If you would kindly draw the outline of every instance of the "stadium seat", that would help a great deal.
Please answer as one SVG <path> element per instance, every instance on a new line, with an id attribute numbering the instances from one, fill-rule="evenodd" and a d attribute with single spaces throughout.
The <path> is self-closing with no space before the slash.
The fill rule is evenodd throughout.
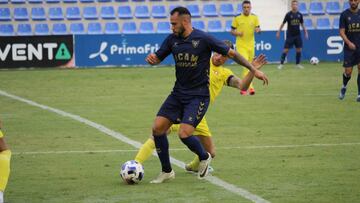
<path id="1" fill-rule="evenodd" d="M 137 30 L 135 22 L 124 22 L 122 26 L 122 33 L 125 34 L 133 34 L 137 33 Z"/>
<path id="2" fill-rule="evenodd" d="M 115 0 L 115 2 L 128 2 L 130 0 Z"/>
<path id="3" fill-rule="evenodd" d="M 158 2 L 163 0 L 149 0 L 151 1 L 155 1 Z"/>
<path id="4" fill-rule="evenodd" d="M 134 2 L 144 2 L 146 0 L 131 0 Z"/>
<path id="5" fill-rule="evenodd" d="M 34 4 L 39 4 L 43 3 L 43 0 L 28 0 L 29 3 Z"/>
<path id="6" fill-rule="evenodd" d="M 57 23 L 53 24 L 52 34 L 56 35 L 60 35 L 67 34 L 67 27 L 65 23 Z"/>
<path id="7" fill-rule="evenodd" d="M 208 17 L 217 17 L 218 15 L 217 11 L 216 6 L 215 4 L 205 4 L 203 7 L 203 16 Z"/>
<path id="8" fill-rule="evenodd" d="M 63 12 L 61 7 L 51 7 L 50 9 L 49 7 L 48 15 L 50 20 L 62 20 L 64 19 Z"/>
<path id="9" fill-rule="evenodd" d="M 299 2 L 299 12 L 305 16 L 306 16 L 309 14 L 309 10 L 308 12 L 307 6 L 305 2 Z"/>
<path id="10" fill-rule="evenodd" d="M 17 29 L 17 35 L 22 36 L 27 36 L 32 35 L 32 29 L 30 24 L 18 24 Z"/>
<path id="11" fill-rule="evenodd" d="M 348 2 L 349 1 L 344 1 L 343 6 L 343 10 L 345 10 L 349 8 L 350 8 L 350 6 Z"/>
<path id="12" fill-rule="evenodd" d="M 103 3 L 112 2 L 112 0 L 97 0 L 97 2 L 101 3 L 102 2 Z"/>
<path id="13" fill-rule="evenodd" d="M 64 3 L 77 3 L 77 0 L 63 0 Z"/>
<path id="14" fill-rule="evenodd" d="M 126 5 L 127 6 L 119 6 L 118 11 L 118 17 L 121 19 L 131 19 L 133 18 L 132 11 L 130 6 Z"/>
<path id="15" fill-rule="evenodd" d="M 81 18 L 80 10 L 79 7 L 67 7 L 66 12 L 66 18 L 69 20 L 80 20 Z"/>
<path id="16" fill-rule="evenodd" d="M 98 22 L 90 22 L 88 25 L 88 29 L 87 33 L 90 34 L 102 34 L 102 27 L 100 23 Z"/>
<path id="17" fill-rule="evenodd" d="M 89 20 L 94 20 L 98 19 L 98 17 L 97 10 L 95 6 L 86 6 L 88 7 L 84 7 L 83 10 L 83 15 L 84 19 Z"/>
<path id="18" fill-rule="evenodd" d="M 71 23 L 70 26 L 70 33 L 73 34 L 85 34 L 85 31 L 83 23 Z"/>
<path id="19" fill-rule="evenodd" d="M 29 20 L 29 16 L 28 13 L 27 8 L 21 7 L 17 7 L 13 9 L 15 10 L 14 11 L 13 15 L 15 20 L 18 21 L 25 21 Z"/>
<path id="20" fill-rule="evenodd" d="M 33 7 L 31 10 L 31 16 L 32 20 L 40 21 L 42 20 L 46 20 L 46 18 L 45 11 L 43 7 Z"/>
<path id="21" fill-rule="evenodd" d="M 95 1 L 93 0 L 80 0 L 81 3 L 93 3 Z"/>
<path id="22" fill-rule="evenodd" d="M 239 14 L 242 13 L 243 9 L 242 8 L 242 4 L 237 4 L 236 16 L 237 15 Z"/>
<path id="23" fill-rule="evenodd" d="M 339 18 L 334 18 L 333 21 L 333 27 L 332 25 L 333 29 L 339 29 Z"/>
<path id="24" fill-rule="evenodd" d="M 158 22 L 157 25 L 157 33 L 171 33 L 170 23 L 168 22 Z"/>
<path id="25" fill-rule="evenodd" d="M 193 27 L 200 30 L 205 31 L 207 31 L 205 29 L 205 25 L 203 21 L 193 21 L 192 24 Z"/>
<path id="26" fill-rule="evenodd" d="M 304 26 L 309 30 L 313 30 L 314 28 L 313 24 L 312 19 L 307 18 L 305 19 L 304 20 Z"/>
<path id="27" fill-rule="evenodd" d="M 232 20 L 227 20 L 225 23 L 225 30 L 226 32 L 230 32 L 231 30 Z"/>
<path id="28" fill-rule="evenodd" d="M 102 19 L 113 19 L 117 18 L 115 16 L 115 12 L 114 7 L 110 6 L 102 6 L 101 8 L 100 15 Z"/>
<path id="29" fill-rule="evenodd" d="M 148 6 L 147 6 L 139 5 L 141 6 L 136 6 L 135 9 L 134 16 L 137 18 L 145 19 L 146 18 L 150 18 L 150 14 L 149 11 Z"/>
<path id="30" fill-rule="evenodd" d="M 9 1 L 13 4 L 23 4 L 27 1 L 23 0 L 11 0 Z"/>
<path id="31" fill-rule="evenodd" d="M 336 15 L 341 13 L 340 5 L 341 4 L 337 1 L 333 2 L 327 2 L 326 5 L 326 12 L 331 15 Z"/>
<path id="32" fill-rule="evenodd" d="M 0 21 L 10 21 L 11 19 L 10 9 L 8 8 L 0 8 Z"/>
<path id="33" fill-rule="evenodd" d="M 316 22 L 317 22 L 317 29 L 321 30 L 326 29 L 331 29 L 330 20 L 327 18 L 318 18 Z"/>
<path id="34" fill-rule="evenodd" d="M 105 25 L 105 34 L 118 34 L 120 33 L 119 28 L 119 26 L 117 22 L 107 22 Z"/>
<path id="35" fill-rule="evenodd" d="M 0 4 L 7 4 L 8 2 L 8 0 L 0 0 Z"/>
<path id="36" fill-rule="evenodd" d="M 55 4 L 61 3 L 60 2 L 60 0 L 46 0 L 46 3 Z"/>
<path id="37" fill-rule="evenodd" d="M 154 32 L 154 27 L 152 22 L 141 22 L 139 28 L 139 33 L 154 33 L 155 31 Z"/>
<path id="38" fill-rule="evenodd" d="M 310 13 L 313 15 L 323 15 L 325 14 L 322 2 L 311 2 L 310 5 Z"/>
<path id="39" fill-rule="evenodd" d="M 0 36 L 11 36 L 15 35 L 14 30 L 14 28 L 12 24 L 0 24 Z"/>
<path id="40" fill-rule="evenodd" d="M 223 3 L 225 4 L 221 4 L 220 7 L 220 15 L 223 16 L 234 16 L 234 8 L 232 4 L 228 3 Z"/>
<path id="41" fill-rule="evenodd" d="M 208 23 L 208 32 L 221 32 L 225 30 L 222 28 L 222 24 L 220 20 L 209 20 Z"/>
<path id="42" fill-rule="evenodd" d="M 37 35 L 49 35 L 50 33 L 49 34 L 49 29 L 48 24 L 42 23 L 40 24 L 35 24 L 34 34 Z"/>
<path id="43" fill-rule="evenodd" d="M 199 6 L 196 4 L 190 4 L 186 6 L 187 8 L 190 12 L 192 17 L 196 18 L 201 17 Z"/>
<path id="44" fill-rule="evenodd" d="M 166 18 L 167 16 L 166 10 L 164 5 L 153 5 L 152 8 L 152 17 L 155 18 Z"/>

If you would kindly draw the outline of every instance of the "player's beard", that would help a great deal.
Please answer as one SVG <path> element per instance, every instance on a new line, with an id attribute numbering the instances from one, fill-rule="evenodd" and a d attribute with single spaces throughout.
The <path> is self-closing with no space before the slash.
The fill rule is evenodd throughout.
<path id="1" fill-rule="evenodd" d="M 350 5 L 352 10 L 356 10 L 358 7 L 358 3 L 351 3 L 351 5 Z"/>
<path id="2" fill-rule="evenodd" d="M 183 37 L 185 37 L 183 35 L 185 31 L 185 29 L 182 25 L 182 27 L 180 27 L 178 32 L 177 33 L 178 36 Z"/>

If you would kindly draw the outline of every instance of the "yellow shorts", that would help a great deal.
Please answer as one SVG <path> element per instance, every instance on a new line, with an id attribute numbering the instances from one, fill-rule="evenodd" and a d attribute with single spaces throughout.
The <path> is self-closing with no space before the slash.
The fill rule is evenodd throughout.
<path id="1" fill-rule="evenodd" d="M 2 138 L 4 136 L 1 130 L 0 131 L 0 138 Z"/>
<path id="2" fill-rule="evenodd" d="M 196 128 L 193 134 L 193 135 L 198 136 L 200 135 L 205 136 L 211 136 L 211 132 L 210 131 L 205 117 L 203 117 L 203 118 Z M 177 132 L 179 130 L 180 126 L 180 124 L 173 124 L 170 128 L 170 132 Z"/>
<path id="3" fill-rule="evenodd" d="M 254 60 L 255 54 L 255 49 L 251 49 L 245 48 L 239 47 L 241 48 L 237 48 L 238 53 L 244 57 L 247 61 L 252 62 L 253 58 Z"/>

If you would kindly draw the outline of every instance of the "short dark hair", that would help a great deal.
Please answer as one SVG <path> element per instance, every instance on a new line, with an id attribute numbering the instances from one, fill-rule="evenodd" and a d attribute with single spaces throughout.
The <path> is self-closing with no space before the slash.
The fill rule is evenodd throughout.
<path id="1" fill-rule="evenodd" d="M 246 1 L 243 1 L 242 5 L 246 4 L 250 4 L 252 3 L 248 0 L 244 0 Z"/>
<path id="2" fill-rule="evenodd" d="M 232 41 L 228 40 L 223 40 L 223 41 L 229 48 L 234 49 L 234 45 L 233 45 Z"/>
<path id="3" fill-rule="evenodd" d="M 170 13 L 171 15 L 175 15 L 173 14 L 178 13 L 179 16 L 183 15 L 187 15 L 191 16 L 191 14 L 189 10 L 187 8 L 183 7 L 179 6 L 181 7 L 177 7 L 173 9 Z"/>

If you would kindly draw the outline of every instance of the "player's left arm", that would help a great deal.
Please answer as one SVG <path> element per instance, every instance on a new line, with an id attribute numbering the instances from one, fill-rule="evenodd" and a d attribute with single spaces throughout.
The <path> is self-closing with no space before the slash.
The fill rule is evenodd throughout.
<path id="1" fill-rule="evenodd" d="M 304 32 L 306 40 L 307 39 L 309 39 L 308 31 L 307 30 L 304 24 L 303 17 L 301 14 L 300 24 Z"/>
<path id="2" fill-rule="evenodd" d="M 260 33 L 261 31 L 259 20 L 257 16 L 256 15 L 255 22 L 255 31 L 256 33 Z"/>

